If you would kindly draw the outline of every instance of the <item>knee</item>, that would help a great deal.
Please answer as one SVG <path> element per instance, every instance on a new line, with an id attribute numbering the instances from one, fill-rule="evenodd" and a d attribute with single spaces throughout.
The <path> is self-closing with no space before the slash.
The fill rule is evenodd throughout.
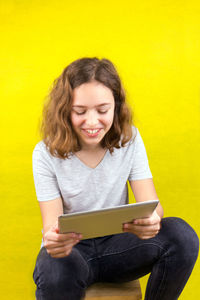
<path id="1" fill-rule="evenodd" d="M 184 260 L 184 263 L 193 264 L 194 264 L 197 258 L 199 250 L 199 240 L 197 235 L 191 226 L 182 219 L 180 218 L 166 218 L 162 220 L 163 224 L 163 227 L 166 228 L 167 233 L 170 240 L 173 248 L 178 252 L 179 258 Z"/>
<path id="2" fill-rule="evenodd" d="M 76 249 L 73 249 L 70 255 L 66 257 L 62 258 L 52 258 L 48 253 L 47 255 L 46 249 L 42 249 L 42 254 L 37 261 L 35 270 L 34 275 L 34 279 L 38 289 L 45 294 L 57 295 L 61 293 L 64 295 L 69 294 L 73 291 L 79 292 L 80 290 L 85 288 L 87 279 L 89 272 L 88 267 L 85 261 Z M 54 299 L 59 299 L 58 297 Z"/>

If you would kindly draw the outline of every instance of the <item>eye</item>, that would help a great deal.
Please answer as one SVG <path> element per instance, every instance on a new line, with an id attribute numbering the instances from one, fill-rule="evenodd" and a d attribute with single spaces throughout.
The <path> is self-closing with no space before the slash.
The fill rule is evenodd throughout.
<path id="1" fill-rule="evenodd" d="M 107 110 L 102 110 L 98 111 L 98 113 L 103 114 L 107 113 Z"/>
<path id="2" fill-rule="evenodd" d="M 76 111 L 74 112 L 78 115 L 82 115 L 86 112 L 84 111 L 80 112 Z"/>

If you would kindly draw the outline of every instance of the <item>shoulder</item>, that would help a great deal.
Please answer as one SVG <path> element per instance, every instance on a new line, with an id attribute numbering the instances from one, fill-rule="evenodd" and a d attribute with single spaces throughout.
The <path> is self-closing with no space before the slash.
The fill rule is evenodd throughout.
<path id="1" fill-rule="evenodd" d="M 39 141 L 41 142 L 38 142 L 35 146 L 33 150 L 33 153 L 39 151 L 39 152 L 44 151 L 46 146 L 44 142 L 43 141 Z"/>
<path id="2" fill-rule="evenodd" d="M 60 170 L 68 166 L 71 166 L 71 157 L 67 159 L 62 159 L 58 157 L 52 155 L 49 150 L 47 145 L 45 144 L 43 140 L 39 142 L 35 145 L 35 146 L 32 153 L 32 161 L 33 167 L 37 168 L 40 167 L 53 170 L 54 171 Z"/>
<path id="3" fill-rule="evenodd" d="M 35 145 L 35 146 L 33 150 L 32 156 L 33 160 L 52 160 L 53 158 L 53 157 L 50 153 L 45 143 L 43 142 L 45 141 L 41 141 L 39 142 Z"/>
<path id="4" fill-rule="evenodd" d="M 132 126 L 132 136 L 130 140 L 123 146 L 122 145 L 119 149 L 115 149 L 114 151 L 116 155 L 120 153 L 121 153 L 123 157 L 125 155 L 127 156 L 129 154 L 135 156 L 136 152 L 140 152 L 143 148 L 144 146 L 143 141 L 138 128 L 134 126 Z"/>
<path id="5" fill-rule="evenodd" d="M 119 159 L 120 156 L 122 160 L 123 159 L 125 158 L 122 158 L 128 155 L 128 154 L 132 155 L 134 153 L 136 144 L 137 142 L 138 129 L 134 126 L 132 126 L 132 137 L 127 141 L 125 145 L 122 146 L 121 142 L 119 148 L 114 148 L 114 152 L 112 154 L 113 157 L 117 157 Z"/>
<path id="6" fill-rule="evenodd" d="M 138 128 L 134 126 L 132 126 L 132 136 L 130 140 L 126 143 L 125 148 L 130 147 L 136 146 L 134 145 L 139 141 L 137 140 L 141 138 Z"/>
<path id="7" fill-rule="evenodd" d="M 46 155 L 48 151 L 46 146 L 44 142 L 43 141 L 39 141 L 41 142 L 38 142 L 35 146 L 33 150 L 33 154 L 44 153 L 45 154 L 46 152 Z"/>
<path id="8" fill-rule="evenodd" d="M 132 126 L 132 137 L 130 141 L 132 143 L 133 141 L 134 143 L 136 139 L 139 134 L 139 132 L 138 128 L 137 128 L 134 126 Z"/>
<path id="9" fill-rule="evenodd" d="M 48 150 L 44 142 L 43 141 L 39 141 L 41 142 L 37 143 L 33 151 L 32 156 L 32 161 L 33 173 L 36 174 L 42 174 L 48 176 L 52 176 L 53 173 L 54 175 L 55 163 L 54 159 L 53 157 Z"/>
<path id="10" fill-rule="evenodd" d="M 137 146 L 143 144 L 143 140 L 141 135 L 139 129 L 134 126 L 132 126 L 132 137 L 128 143 L 131 145 L 132 144 L 136 146 L 137 144 Z"/>

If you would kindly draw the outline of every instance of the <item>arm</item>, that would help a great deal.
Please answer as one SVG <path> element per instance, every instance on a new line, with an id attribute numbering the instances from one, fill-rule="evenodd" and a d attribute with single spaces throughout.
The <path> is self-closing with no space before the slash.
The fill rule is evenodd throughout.
<path id="1" fill-rule="evenodd" d="M 159 203 L 156 209 L 153 214 L 149 218 L 139 219 L 133 220 L 133 222 L 124 224 L 124 231 L 129 232 L 131 232 L 135 234 L 140 238 L 142 239 L 146 239 L 154 237 L 159 231 L 161 226 L 161 220 L 163 216 L 163 209 L 160 203 Z M 158 199 L 152 179 L 146 179 L 142 180 L 138 180 L 130 181 L 130 185 L 132 190 L 135 197 L 136 202 L 139 202 Z"/>
<path id="2" fill-rule="evenodd" d="M 73 246 L 79 242 L 81 237 L 81 236 L 74 233 L 60 234 L 59 235 L 59 230 L 57 220 L 59 215 L 63 214 L 63 210 L 62 199 L 60 198 L 56 198 L 56 199 L 48 201 L 39 201 L 42 218 L 43 226 L 43 234 L 44 246 L 49 254 L 53 257 L 64 257 L 70 254 Z"/>
<path id="3" fill-rule="evenodd" d="M 39 204 L 41 212 L 43 225 L 43 235 L 54 225 L 56 224 L 58 216 L 62 214 L 63 214 L 63 207 L 61 198 L 58 198 L 53 200 L 47 201 L 40 201 Z"/>
<path id="4" fill-rule="evenodd" d="M 151 200 L 157 200 L 158 198 L 154 185 L 153 181 L 151 178 L 149 179 L 130 181 L 130 185 L 135 198 L 136 202 L 139 202 Z M 163 209 L 159 201 L 158 207 L 157 205 L 156 211 L 160 217 L 161 219 L 163 216 Z"/>
<path id="5" fill-rule="evenodd" d="M 56 176 L 52 167 L 52 162 L 46 149 L 42 143 L 38 143 L 35 148 L 33 152 L 33 174 L 37 197 L 38 198 L 41 212 L 43 225 L 43 236 L 44 246 L 49 254 L 53 257 L 64 257 L 70 254 L 72 248 L 75 244 L 79 242 L 81 236 L 74 233 L 63 234 L 59 234 L 58 222 L 57 221 L 59 215 L 63 214 L 63 205 L 62 200 L 60 194 L 58 183 L 56 179 Z"/>

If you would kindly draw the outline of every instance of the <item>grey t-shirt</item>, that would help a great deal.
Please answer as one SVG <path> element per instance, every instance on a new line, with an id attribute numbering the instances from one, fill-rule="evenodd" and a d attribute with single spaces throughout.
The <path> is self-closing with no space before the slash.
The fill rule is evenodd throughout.
<path id="1" fill-rule="evenodd" d="M 61 159 L 51 155 L 43 141 L 39 142 L 35 147 L 33 153 L 33 172 L 37 198 L 40 201 L 48 201 L 56 198 L 61 197 L 63 201 L 64 213 L 68 213 L 86 211 L 127 204 L 128 202 L 128 196 L 127 181 L 144 179 L 152 177 L 148 162 L 146 151 L 140 134 L 137 128 L 133 127 L 133 138 L 129 141 L 125 147 L 115 148 L 111 155 L 108 149 L 101 162 L 95 168 L 91 168 L 86 165 L 74 154 L 67 159 Z"/>

